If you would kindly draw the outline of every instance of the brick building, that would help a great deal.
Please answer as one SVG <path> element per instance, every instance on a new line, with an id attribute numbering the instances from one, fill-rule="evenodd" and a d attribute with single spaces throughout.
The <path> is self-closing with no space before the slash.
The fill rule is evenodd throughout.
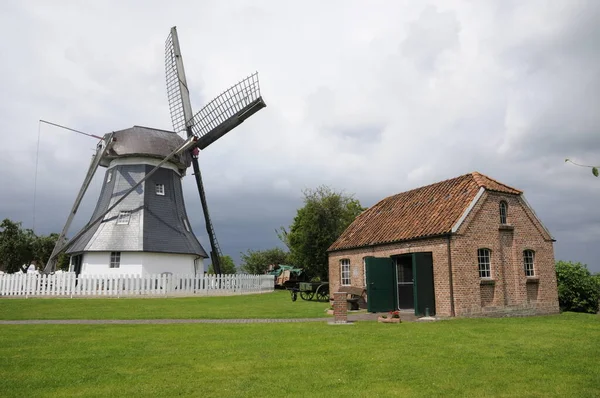
<path id="1" fill-rule="evenodd" d="M 559 311 L 553 245 L 554 240 L 526 201 L 522 192 L 474 171 L 468 174 L 385 198 L 361 214 L 356 219 L 329 248 L 329 273 L 331 294 L 344 285 L 366 287 L 366 297 L 370 312 L 414 308 L 416 314 L 420 315 L 426 312 L 440 316 L 475 316 L 504 313 L 524 314 L 555 313 Z"/>

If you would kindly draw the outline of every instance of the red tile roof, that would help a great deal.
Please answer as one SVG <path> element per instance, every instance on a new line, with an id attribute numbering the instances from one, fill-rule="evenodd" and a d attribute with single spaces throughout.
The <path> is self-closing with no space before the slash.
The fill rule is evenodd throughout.
<path id="1" fill-rule="evenodd" d="M 518 195 L 522 192 L 477 172 L 473 172 L 465 175 L 387 197 L 362 213 L 353 222 L 330 247 L 329 251 L 339 250 L 407 240 L 449 233 L 482 187 L 486 190 Z"/>

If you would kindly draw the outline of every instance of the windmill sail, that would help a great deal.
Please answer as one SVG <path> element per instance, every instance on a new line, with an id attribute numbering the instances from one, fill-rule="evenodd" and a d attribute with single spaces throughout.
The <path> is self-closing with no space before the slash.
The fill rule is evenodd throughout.
<path id="1" fill-rule="evenodd" d="M 173 27 L 165 43 L 165 68 L 167 92 L 170 114 L 174 131 L 179 134 L 188 135 L 186 128 L 186 121 L 192 117 L 191 105 L 180 48 L 176 28 Z"/>
<path id="2" fill-rule="evenodd" d="M 192 136 L 197 139 L 192 158 L 192 165 L 204 215 L 207 233 L 210 241 L 212 262 L 215 273 L 220 274 L 220 261 L 221 253 L 214 228 L 210 218 L 203 182 L 198 163 L 198 149 L 203 149 L 234 128 L 260 109 L 266 106 L 260 95 L 257 72 L 253 74 L 230 88 L 212 100 L 196 114 L 192 113 L 190 100 L 176 28 L 173 26 L 165 44 L 165 61 L 167 92 L 171 117 L 174 131 L 178 133 L 184 132 L 188 137 Z"/>
<path id="3" fill-rule="evenodd" d="M 215 98 L 199 111 L 188 124 L 192 126 L 192 132 L 199 138 L 198 143 L 198 148 L 203 149 L 234 128 L 262 108 L 266 106 L 260 94 L 260 90 L 258 78 L 258 73 L 254 73 L 233 86 Z"/>

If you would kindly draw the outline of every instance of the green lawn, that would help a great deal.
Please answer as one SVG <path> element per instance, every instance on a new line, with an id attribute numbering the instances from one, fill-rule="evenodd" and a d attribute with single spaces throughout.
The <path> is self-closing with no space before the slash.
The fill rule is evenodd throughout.
<path id="1" fill-rule="evenodd" d="M 543 317 L 488 319 L 462 319 L 427 323 L 379 324 L 375 322 L 359 322 L 351 326 L 329 325 L 325 323 L 249 324 L 90 325 L 0 325 L 0 395 L 8 397 L 53 396 L 61 397 L 82 396 L 249 396 L 364 396 L 466 396 L 597 397 L 600 393 L 600 318 L 596 315 L 566 313 L 561 315 Z"/>
<path id="2" fill-rule="evenodd" d="M 204 319 L 263 318 L 291 318 L 322 317 L 326 316 L 324 311 L 329 307 L 329 303 L 303 300 L 291 301 L 289 291 L 276 291 L 272 293 L 218 297 L 164 298 L 116 298 L 112 299 L 90 298 L 72 299 L 68 298 L 60 299 L 31 298 L 27 299 L 0 299 L 0 319 L 5 320 L 38 319 Z"/>

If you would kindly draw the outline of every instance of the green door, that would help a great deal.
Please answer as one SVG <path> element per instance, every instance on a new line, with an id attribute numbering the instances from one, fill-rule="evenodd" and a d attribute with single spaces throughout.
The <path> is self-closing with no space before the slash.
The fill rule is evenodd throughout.
<path id="1" fill-rule="evenodd" d="M 395 310 L 397 301 L 396 292 L 396 278 L 394 261 L 390 258 L 365 257 L 365 263 L 367 294 L 367 306 L 369 312 L 386 312 Z"/>
<path id="2" fill-rule="evenodd" d="M 424 316 L 426 312 L 427 307 L 430 315 L 435 315 L 435 297 L 434 292 L 433 269 L 432 253 L 428 252 L 422 252 L 418 253 L 413 253 L 414 294 L 415 315 L 420 316 Z"/>

